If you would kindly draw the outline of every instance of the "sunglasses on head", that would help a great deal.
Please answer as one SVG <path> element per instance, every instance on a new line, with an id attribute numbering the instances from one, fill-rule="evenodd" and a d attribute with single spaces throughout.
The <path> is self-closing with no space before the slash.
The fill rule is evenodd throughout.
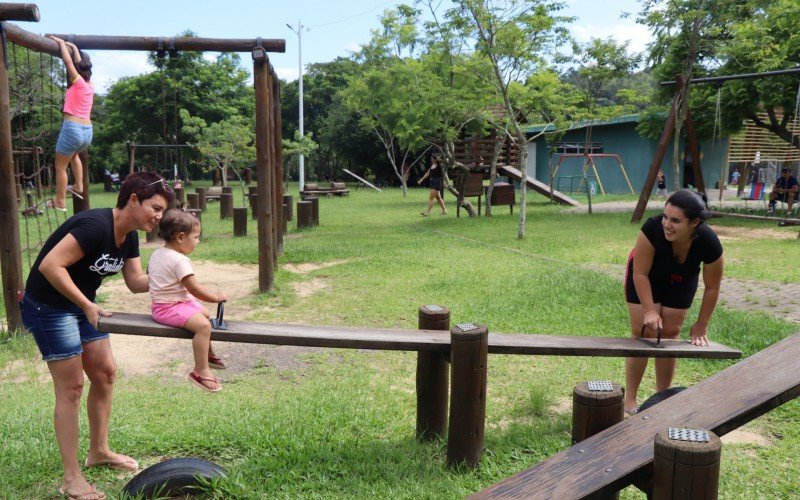
<path id="1" fill-rule="evenodd" d="M 165 179 L 162 178 L 145 185 L 140 189 L 144 189 L 150 186 L 152 186 L 160 183 L 165 191 L 171 191 L 171 189 L 168 185 Z"/>

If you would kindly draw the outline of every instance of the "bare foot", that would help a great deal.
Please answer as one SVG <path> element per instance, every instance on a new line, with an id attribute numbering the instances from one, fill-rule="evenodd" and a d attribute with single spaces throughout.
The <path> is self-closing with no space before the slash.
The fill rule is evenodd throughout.
<path id="1" fill-rule="evenodd" d="M 135 472 L 138 468 L 138 462 L 131 457 L 113 452 L 109 450 L 109 451 L 102 453 L 97 452 L 97 453 L 90 452 L 85 463 L 86 467 L 102 466 L 106 466 L 110 468 L 128 472 Z"/>
<path id="2" fill-rule="evenodd" d="M 96 488 L 96 485 L 88 483 L 88 481 L 82 476 L 73 481 L 65 481 L 59 489 L 59 494 L 63 497 L 76 500 L 104 500 L 106 497 L 104 493 Z"/>

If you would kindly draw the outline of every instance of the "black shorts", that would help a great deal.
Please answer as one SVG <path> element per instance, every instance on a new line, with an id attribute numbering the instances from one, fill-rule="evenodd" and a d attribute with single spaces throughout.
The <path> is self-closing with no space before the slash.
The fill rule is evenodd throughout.
<path id="1" fill-rule="evenodd" d="M 441 178 L 431 178 L 430 181 L 430 189 L 434 190 L 441 191 L 443 187 L 443 183 Z"/>
<path id="2" fill-rule="evenodd" d="M 655 280 L 651 277 L 650 282 L 654 303 L 661 304 L 662 306 L 677 309 L 690 309 L 697 290 L 699 281 L 699 275 L 693 275 L 680 281 L 672 280 L 668 277 L 662 280 Z M 625 287 L 626 303 L 641 304 L 633 280 L 633 252 L 631 252 L 626 269 L 625 278 Z"/>

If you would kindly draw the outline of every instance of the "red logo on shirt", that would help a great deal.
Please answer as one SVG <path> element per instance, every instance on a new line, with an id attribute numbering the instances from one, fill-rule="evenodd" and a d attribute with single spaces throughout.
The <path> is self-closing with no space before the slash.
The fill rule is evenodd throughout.
<path id="1" fill-rule="evenodd" d="M 677 283 L 681 283 L 683 281 L 683 277 L 681 275 L 675 274 L 671 274 L 670 277 L 670 285 L 673 285 Z"/>

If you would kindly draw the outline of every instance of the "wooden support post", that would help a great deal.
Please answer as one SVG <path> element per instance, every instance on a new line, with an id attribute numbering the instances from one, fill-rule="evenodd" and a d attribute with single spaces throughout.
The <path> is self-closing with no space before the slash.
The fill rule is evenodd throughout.
<path id="1" fill-rule="evenodd" d="M 6 56 L 6 45 L 0 42 L 0 218 L 3 222 L 3 229 L 0 233 L 0 272 L 2 276 L 3 296 L 8 328 L 11 331 L 23 328 L 18 303 L 18 295 L 23 289 L 21 249 L 18 205 L 15 190 L 14 164 L 12 154 L 12 140 L 10 114 L 10 100 L 7 69 L 4 63 Z"/>
<path id="2" fill-rule="evenodd" d="M 655 153 L 650 166 L 646 180 L 639 197 L 638 201 L 631 219 L 633 223 L 641 221 L 654 185 L 670 139 L 675 130 L 676 116 L 676 103 L 673 101 L 661 136 Z"/>
<path id="3" fill-rule="evenodd" d="M 38 22 L 40 19 L 40 14 L 37 6 L 32 3 L 8 3 L 4 2 L 0 4 L 0 21 L 12 20 L 13 21 L 21 21 Z"/>
<path id="4" fill-rule="evenodd" d="M 312 213 L 311 215 L 312 219 L 312 225 L 319 225 L 319 200 L 318 196 L 314 195 L 306 195 L 301 197 L 304 201 L 308 201 L 311 203 L 312 209 L 311 207 Z"/>
<path id="5" fill-rule="evenodd" d="M 207 197 L 206 199 L 207 192 L 207 188 L 203 187 L 198 187 L 194 189 L 198 195 L 198 200 L 199 204 L 198 208 L 204 212 L 206 211 L 207 205 Z"/>
<path id="6" fill-rule="evenodd" d="M 290 221 L 293 220 L 293 196 L 289 194 L 283 194 L 283 204 L 289 208 L 284 211 L 286 219 Z"/>
<path id="7" fill-rule="evenodd" d="M 258 219 L 258 195 L 256 194 L 251 194 L 250 197 L 250 203 L 252 215 L 252 219 Z"/>
<path id="8" fill-rule="evenodd" d="M 709 432 L 709 442 L 694 442 L 669 439 L 668 430 L 664 430 L 655 436 L 654 443 L 653 479 L 652 498 L 656 500 L 684 498 L 696 500 L 714 499 L 718 498 L 721 449 L 722 445 L 721 441 L 714 433 Z"/>
<path id="9" fill-rule="evenodd" d="M 281 218 L 282 221 L 281 234 L 287 234 L 288 230 L 288 221 L 286 217 L 285 216 Z M 283 212 L 284 214 L 288 211 L 288 206 L 285 204 L 282 205 Z M 280 243 L 281 247 L 280 250 L 282 254 L 283 252 L 283 244 L 282 237 Z"/>
<path id="10" fill-rule="evenodd" d="M 220 194 L 220 219 L 228 219 L 233 217 L 233 194 L 224 192 Z"/>
<path id="11" fill-rule="evenodd" d="M 449 427 L 447 445 L 447 463 L 451 468 L 461 464 L 471 467 L 476 467 L 482 454 L 485 420 L 488 346 L 488 329 L 485 325 L 460 324 L 451 327 L 451 381 Z"/>
<path id="12" fill-rule="evenodd" d="M 128 155 L 129 171 L 129 175 L 135 172 L 135 150 L 136 146 L 128 140 L 126 143 Z"/>
<path id="13" fill-rule="evenodd" d="M 612 391 L 590 391 L 588 382 L 582 382 L 574 386 L 573 393 L 572 436 L 573 444 L 580 442 L 597 433 L 622 421 L 624 414 L 624 390 L 619 384 L 611 383 Z"/>
<path id="14" fill-rule="evenodd" d="M 252 182 L 252 171 L 249 167 L 244 169 L 244 180 L 245 184 L 249 186 Z"/>
<path id="15" fill-rule="evenodd" d="M 184 188 L 180 187 L 182 188 L 176 188 L 174 189 L 175 197 L 176 201 L 182 205 L 186 203 L 186 194 Z"/>
<path id="16" fill-rule="evenodd" d="M 200 210 L 199 193 L 187 193 L 186 196 L 189 209 L 193 209 Z"/>
<path id="17" fill-rule="evenodd" d="M 689 148 L 692 155 L 692 164 L 694 175 L 694 185 L 698 192 L 705 194 L 706 190 L 701 164 L 701 154 L 690 110 L 687 114 L 684 124 L 686 128 L 687 141 L 689 144 Z M 720 178 L 720 183 L 724 181 L 724 178 Z"/>
<path id="18" fill-rule="evenodd" d="M 233 187 L 231 186 L 223 186 L 221 189 L 221 193 L 226 194 L 233 194 Z"/>
<path id="19" fill-rule="evenodd" d="M 418 351 L 416 377 L 417 405 L 416 437 L 423 442 L 445 437 L 447 422 L 449 375 L 449 353 Z M 418 315 L 418 329 L 450 331 L 450 312 L 448 308 L 433 305 L 419 306 Z"/>
<path id="20" fill-rule="evenodd" d="M 271 131 L 269 127 L 271 107 L 270 100 L 270 86 L 269 82 L 270 64 L 266 55 L 263 50 L 254 49 L 252 53 L 255 96 L 256 134 L 256 161 L 258 181 L 258 235 L 259 261 L 259 288 L 262 292 L 274 290 L 274 266 L 273 233 L 275 223 L 273 209 L 272 190 L 273 174 L 270 155 L 270 139 Z"/>
<path id="21" fill-rule="evenodd" d="M 234 237 L 242 237 L 247 235 L 247 214 L 248 210 L 245 206 L 241 208 L 233 208 L 233 218 L 234 226 L 233 233 Z"/>
<path id="22" fill-rule="evenodd" d="M 297 202 L 297 229 L 303 229 L 312 227 L 312 205 L 311 201 L 303 200 Z"/>

